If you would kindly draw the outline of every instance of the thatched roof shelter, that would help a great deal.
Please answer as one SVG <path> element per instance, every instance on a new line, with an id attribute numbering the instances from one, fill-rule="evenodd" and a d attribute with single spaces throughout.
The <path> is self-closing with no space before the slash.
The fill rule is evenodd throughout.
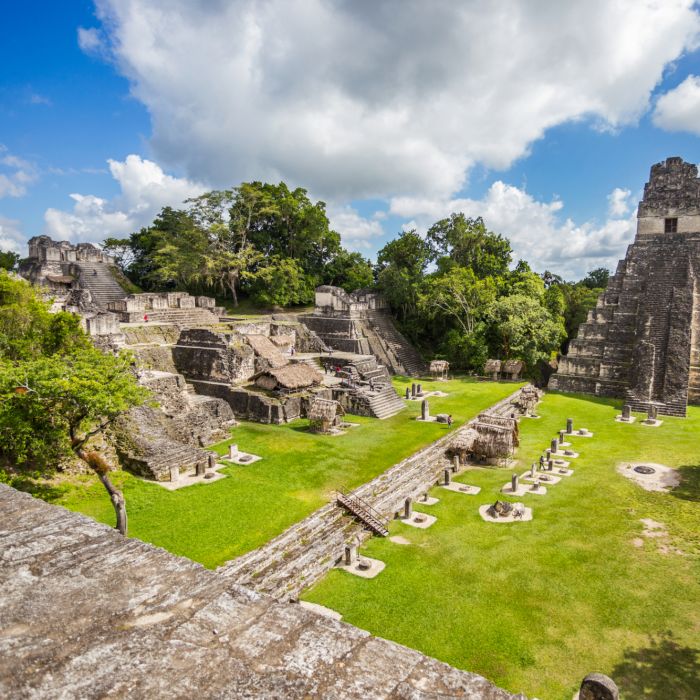
<path id="1" fill-rule="evenodd" d="M 484 374 L 490 374 L 497 373 L 501 371 L 501 364 L 502 364 L 500 360 L 492 359 L 488 359 L 484 366 Z"/>
<path id="2" fill-rule="evenodd" d="M 318 372 L 308 365 L 304 363 L 295 363 L 279 368 L 271 368 L 259 373 L 255 378 L 256 384 L 261 387 L 269 390 L 286 391 L 294 391 L 304 389 L 321 384 L 323 380 L 323 376 Z"/>
<path id="3" fill-rule="evenodd" d="M 266 336 L 259 334 L 249 334 L 245 336 L 248 343 L 253 349 L 256 355 L 266 360 L 271 368 L 282 368 L 287 364 L 288 360 L 282 354 L 273 342 Z"/>
<path id="4" fill-rule="evenodd" d="M 522 372 L 524 368 L 524 362 L 520 360 L 508 360 L 502 364 L 501 372 L 512 375 L 512 378 L 518 378 Z"/>
<path id="5" fill-rule="evenodd" d="M 445 360 L 431 360 L 429 370 L 432 373 L 439 373 L 445 371 L 449 369 L 449 363 Z"/>
<path id="6" fill-rule="evenodd" d="M 480 458 L 491 459 L 503 458 L 512 455 L 518 444 L 517 430 L 504 426 L 488 423 L 475 423 L 474 426 L 478 434 L 478 438 L 474 443 L 472 447 L 472 452 Z"/>
<path id="7" fill-rule="evenodd" d="M 472 452 L 473 446 L 479 437 L 479 433 L 474 428 L 468 428 L 465 430 L 460 431 L 450 444 L 448 450 L 456 454 L 466 455 L 468 453 Z"/>

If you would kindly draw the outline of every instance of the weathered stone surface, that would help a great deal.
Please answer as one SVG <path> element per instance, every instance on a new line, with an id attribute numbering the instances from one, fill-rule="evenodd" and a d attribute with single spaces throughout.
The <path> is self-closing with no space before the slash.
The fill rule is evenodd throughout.
<path id="1" fill-rule="evenodd" d="M 618 700 L 619 696 L 619 691 L 616 684 L 609 677 L 599 673 L 594 673 L 587 675 L 583 680 L 579 692 L 579 700 Z"/>
<path id="2" fill-rule="evenodd" d="M 280 604 L 237 585 L 228 578 L 134 539 L 124 539 L 113 529 L 0 484 L 0 696 L 10 698 L 213 698 L 389 698 L 393 699 L 455 697 L 476 700 L 520 700 L 477 675 L 455 669 L 419 653 L 292 604 Z"/>
<path id="3" fill-rule="evenodd" d="M 607 287 L 570 345 L 568 354 L 560 359 L 558 370 L 550 379 L 550 388 L 624 398 L 636 411 L 645 411 L 654 403 L 660 414 L 685 415 L 687 401 L 700 402 L 700 295 L 696 291 L 700 277 L 700 181 L 697 176 L 697 167 L 678 158 L 670 158 L 653 166 L 638 213 L 637 235 Z"/>

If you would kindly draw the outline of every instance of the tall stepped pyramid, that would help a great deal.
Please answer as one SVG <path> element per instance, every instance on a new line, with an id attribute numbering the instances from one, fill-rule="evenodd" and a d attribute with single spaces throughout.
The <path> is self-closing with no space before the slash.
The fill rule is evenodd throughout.
<path id="1" fill-rule="evenodd" d="M 549 388 L 622 398 L 636 410 L 644 411 L 654 404 L 661 414 L 685 416 L 688 402 L 700 404 L 700 182 L 696 166 L 675 157 L 653 166 L 638 209 L 638 222 L 636 236 L 605 290 L 570 344 L 568 354 L 560 359 L 558 371 L 550 379 Z"/>

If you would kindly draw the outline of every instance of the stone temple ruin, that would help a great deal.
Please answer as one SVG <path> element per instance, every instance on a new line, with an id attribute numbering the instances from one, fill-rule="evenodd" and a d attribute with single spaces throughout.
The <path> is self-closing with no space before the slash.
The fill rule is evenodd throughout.
<path id="1" fill-rule="evenodd" d="M 549 388 L 622 398 L 633 410 L 646 411 L 656 408 L 660 414 L 685 416 L 687 403 L 700 403 L 700 182 L 696 166 L 674 157 L 653 166 L 639 206 L 636 237 L 585 323 L 580 326 L 577 338 L 571 342 L 567 356 L 560 358 L 558 371 L 550 379 Z"/>
<path id="2" fill-rule="evenodd" d="M 114 424 L 112 439 L 121 464 L 141 476 L 161 481 L 170 480 L 175 471 L 200 473 L 210 456 L 202 447 L 217 440 L 238 418 L 277 425 L 308 416 L 316 430 L 326 433 L 336 431 L 344 412 L 385 419 L 403 410 L 404 404 L 390 383 L 390 373 L 415 373 L 427 369 L 419 355 L 395 328 L 381 295 L 361 291 L 350 296 L 338 287 L 318 287 L 314 314 L 282 314 L 252 319 L 227 315 L 213 298 L 178 292 L 127 294 L 126 283 L 111 258 L 91 243 L 74 245 L 42 236 L 29 240 L 29 255 L 19 270 L 24 277 L 46 289 L 56 308 L 78 313 L 96 345 L 108 351 L 124 348 L 132 352 L 140 381 L 151 389 L 159 405 L 136 408 Z"/>

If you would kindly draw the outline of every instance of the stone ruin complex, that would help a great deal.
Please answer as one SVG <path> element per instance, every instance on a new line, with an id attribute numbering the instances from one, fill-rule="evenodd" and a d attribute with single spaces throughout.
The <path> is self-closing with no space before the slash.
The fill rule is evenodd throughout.
<path id="1" fill-rule="evenodd" d="M 303 322 L 329 346 L 335 349 L 363 355 L 372 355 L 392 373 L 418 377 L 426 372 L 426 364 L 410 343 L 397 329 L 388 311 L 388 304 L 380 294 L 362 290 L 349 294 L 339 287 L 321 286 L 316 289 L 315 312 L 302 317 Z"/>
<path id="2" fill-rule="evenodd" d="M 580 326 L 577 338 L 571 341 L 568 354 L 560 359 L 558 371 L 550 379 L 549 388 L 622 398 L 636 411 L 648 411 L 654 407 L 660 414 L 685 416 L 687 403 L 700 403 L 700 182 L 696 166 L 674 157 L 653 166 L 638 209 L 636 237 L 586 321 Z"/>
<path id="3" fill-rule="evenodd" d="M 226 316 L 213 298 L 179 292 L 126 294 L 113 260 L 91 244 L 74 245 L 40 236 L 29 241 L 29 257 L 21 264 L 20 273 L 32 282 L 43 286 L 54 301 L 54 308 L 79 313 L 84 328 L 105 352 L 125 348 L 133 354 L 140 381 L 151 389 L 158 406 L 141 406 L 115 423 L 112 438 L 120 463 L 141 476 L 161 481 L 169 479 L 175 465 L 182 471 L 200 470 L 209 457 L 202 447 L 220 437 L 236 418 L 277 424 L 308 416 L 312 404 L 334 406 L 337 417 L 346 412 L 380 418 L 391 417 L 405 407 L 390 382 L 390 372 L 413 373 L 427 369 L 418 354 L 395 328 L 381 296 L 363 291 L 350 295 L 336 287 L 318 287 L 316 312 L 307 315 L 281 314 L 253 320 Z"/>
<path id="4" fill-rule="evenodd" d="M 90 292 L 90 300 L 100 311 L 106 311 L 109 303 L 124 298 L 126 293 L 117 280 L 114 259 L 104 253 L 92 243 L 81 243 L 74 245 L 65 241 L 57 242 L 46 236 L 32 237 L 28 242 L 29 251 L 28 258 L 22 261 L 18 272 L 33 283 L 47 287 L 55 295 L 61 298 L 74 289 L 86 290 Z"/>

